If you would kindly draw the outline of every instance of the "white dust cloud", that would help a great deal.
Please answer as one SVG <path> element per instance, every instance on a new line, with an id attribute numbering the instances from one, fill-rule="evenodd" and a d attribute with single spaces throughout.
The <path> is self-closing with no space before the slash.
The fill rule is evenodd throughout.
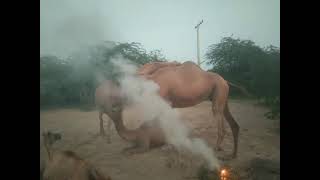
<path id="1" fill-rule="evenodd" d="M 162 129 L 165 134 L 166 139 L 168 143 L 174 145 L 178 149 L 185 149 L 196 155 L 201 156 L 206 160 L 210 169 L 220 168 L 219 163 L 212 150 L 202 139 L 198 138 L 193 138 L 189 137 L 189 129 L 181 122 L 181 118 L 177 110 L 172 108 L 169 104 L 158 95 L 159 86 L 154 82 L 143 78 L 136 75 L 137 67 L 133 64 L 128 61 L 118 57 L 118 58 L 110 60 L 114 65 L 122 74 L 121 78 L 119 79 L 120 83 L 121 89 L 131 103 L 133 103 L 143 110 L 143 121 L 159 120 Z"/>

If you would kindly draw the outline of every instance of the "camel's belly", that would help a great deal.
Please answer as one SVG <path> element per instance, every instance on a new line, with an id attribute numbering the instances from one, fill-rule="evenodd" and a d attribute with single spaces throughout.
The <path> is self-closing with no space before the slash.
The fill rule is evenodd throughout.
<path id="1" fill-rule="evenodd" d="M 207 99 L 208 99 L 207 96 L 201 97 L 196 97 L 198 98 L 192 97 L 182 97 L 172 96 L 174 97 L 169 97 L 171 105 L 174 108 L 182 108 L 194 106 L 198 104 Z"/>
<path id="2" fill-rule="evenodd" d="M 209 98 L 211 91 L 210 89 L 204 86 L 197 86 L 201 88 L 193 88 L 191 87 L 174 91 L 174 90 L 169 93 L 169 97 L 168 97 L 171 103 L 171 106 L 175 108 L 181 108 L 193 106 L 198 104 L 202 102 L 202 101 L 209 100 Z"/>
<path id="3" fill-rule="evenodd" d="M 177 108 L 181 108 L 193 106 L 198 104 L 205 100 L 207 100 L 212 92 L 213 85 L 211 80 L 208 75 L 201 72 L 197 72 L 190 75 L 190 72 L 181 72 L 179 73 L 175 72 L 170 74 L 172 77 L 168 79 L 168 77 L 165 78 L 161 76 L 158 78 L 151 79 L 159 85 L 160 89 L 159 94 L 166 100 L 170 101 L 171 106 Z"/>

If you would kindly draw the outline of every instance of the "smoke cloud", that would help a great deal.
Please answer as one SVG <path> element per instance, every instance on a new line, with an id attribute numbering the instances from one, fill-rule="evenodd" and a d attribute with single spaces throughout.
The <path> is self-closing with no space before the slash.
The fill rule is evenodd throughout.
<path id="1" fill-rule="evenodd" d="M 110 18 L 104 14 L 106 3 L 99 0 L 88 1 L 82 0 L 40 0 L 40 55 L 53 55 L 64 58 L 69 56 L 73 53 L 79 51 L 86 50 L 88 46 L 94 45 L 112 37 L 117 36 L 117 32 L 113 30 L 111 23 Z"/>
<path id="2" fill-rule="evenodd" d="M 143 110 L 143 121 L 158 120 L 161 127 L 165 135 L 167 142 L 172 145 L 179 150 L 185 149 L 196 155 L 201 156 L 206 160 L 210 169 L 214 169 L 220 167 L 219 163 L 212 150 L 202 139 L 198 138 L 193 138 L 189 137 L 190 133 L 189 129 L 181 122 L 181 118 L 177 110 L 172 108 L 167 102 L 158 95 L 159 86 L 154 82 L 135 75 L 137 68 L 136 66 L 128 61 L 121 58 L 116 58 L 111 60 L 117 70 L 119 70 L 122 75 L 120 79 L 119 78 L 121 89 L 127 97 L 131 103 L 133 103 Z"/>

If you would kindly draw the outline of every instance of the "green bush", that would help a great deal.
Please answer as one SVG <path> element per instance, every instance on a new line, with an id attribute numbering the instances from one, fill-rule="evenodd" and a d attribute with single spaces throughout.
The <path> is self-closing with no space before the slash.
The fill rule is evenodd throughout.
<path id="1" fill-rule="evenodd" d="M 253 42 L 249 40 L 242 40 L 229 37 L 224 37 L 219 43 L 211 45 L 205 55 L 208 64 L 213 65 L 213 67 L 210 71 L 216 72 L 223 76 L 228 81 L 244 86 L 247 90 L 258 98 L 266 99 L 264 103 L 272 110 L 266 114 L 268 118 L 276 118 L 280 113 L 280 49 L 273 46 L 269 46 L 265 48 L 262 48 L 258 46 Z M 230 93 L 231 96 L 239 96 L 240 92 L 231 88 Z"/>

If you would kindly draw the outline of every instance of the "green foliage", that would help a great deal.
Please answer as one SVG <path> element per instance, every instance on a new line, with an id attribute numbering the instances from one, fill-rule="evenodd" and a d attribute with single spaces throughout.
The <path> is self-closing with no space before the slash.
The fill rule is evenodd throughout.
<path id="1" fill-rule="evenodd" d="M 268 99 L 267 105 L 272 109 L 270 113 L 268 113 L 266 117 L 273 118 L 280 114 L 280 49 L 274 46 L 270 46 L 266 48 L 262 48 L 258 46 L 253 42 L 249 40 L 245 40 L 235 39 L 231 37 L 223 37 L 220 43 L 211 45 L 206 54 L 207 64 L 212 64 L 214 68 L 209 71 L 217 72 L 222 75 L 227 80 L 234 83 L 240 84 L 249 90 L 249 92 L 260 98 Z M 236 94 L 231 88 L 231 96 Z"/>
<path id="2" fill-rule="evenodd" d="M 270 108 L 270 111 L 266 113 L 265 114 L 266 117 L 270 119 L 280 119 L 280 97 L 276 97 L 274 98 L 268 98 L 262 99 L 262 104 L 263 104 Z"/>
<path id="3" fill-rule="evenodd" d="M 110 60 L 120 55 L 124 58 L 129 60 L 136 65 L 140 65 L 152 61 L 165 61 L 164 57 L 159 50 L 155 50 L 148 53 L 146 51 L 139 43 L 124 43 L 104 42 L 88 49 L 74 54 L 68 58 L 64 59 L 58 58 L 54 56 L 44 56 L 40 57 L 40 103 L 41 107 L 48 106 L 79 105 L 92 105 L 94 98 L 94 92 L 100 80 L 105 79 L 116 80 L 118 73 L 113 66 Z"/>
<path id="4" fill-rule="evenodd" d="M 69 94 L 67 86 L 68 86 L 68 77 L 69 73 L 72 68 L 68 62 L 62 60 L 52 56 L 46 56 L 40 58 L 40 104 L 51 104 L 49 103 L 58 104 L 63 102 L 67 102 L 71 97 L 61 96 L 61 94 L 65 94 L 65 95 Z M 45 97 L 46 98 L 41 98 L 41 97 Z"/>

